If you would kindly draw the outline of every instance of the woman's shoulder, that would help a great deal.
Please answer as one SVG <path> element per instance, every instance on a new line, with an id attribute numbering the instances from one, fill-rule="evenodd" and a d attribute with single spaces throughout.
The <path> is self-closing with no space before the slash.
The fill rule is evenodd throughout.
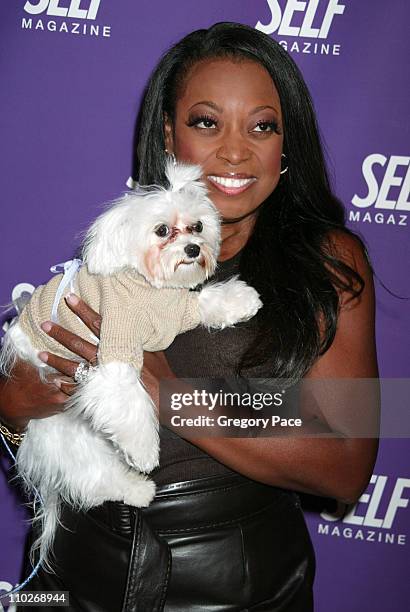
<path id="1" fill-rule="evenodd" d="M 357 300 L 367 300 L 371 302 L 374 300 L 374 291 L 373 270 L 368 252 L 365 244 L 357 235 L 341 229 L 333 229 L 327 233 L 324 248 L 328 254 L 349 268 L 352 272 L 347 276 L 339 267 L 335 268 L 332 267 L 332 272 L 338 279 L 342 281 L 342 284 L 336 283 L 335 287 L 339 295 L 340 302 L 340 306 L 343 307 Z"/>
<path id="2" fill-rule="evenodd" d="M 367 276 L 372 269 L 368 252 L 366 246 L 360 238 L 354 234 L 340 229 L 333 229 L 328 231 L 325 237 L 325 248 L 329 254 L 346 264 L 358 273 Z"/>
<path id="3" fill-rule="evenodd" d="M 349 276 L 343 268 L 331 266 L 331 280 L 339 298 L 336 333 L 329 348 L 319 357 L 306 377 L 329 378 L 372 378 L 377 376 L 377 360 L 375 344 L 375 292 L 372 267 L 369 261 L 366 247 L 359 237 L 342 230 L 333 230 L 326 236 L 330 254 L 335 260 L 339 260 L 353 271 Z M 327 324 L 324 313 L 320 313 L 319 320 L 320 337 L 324 338 Z"/>

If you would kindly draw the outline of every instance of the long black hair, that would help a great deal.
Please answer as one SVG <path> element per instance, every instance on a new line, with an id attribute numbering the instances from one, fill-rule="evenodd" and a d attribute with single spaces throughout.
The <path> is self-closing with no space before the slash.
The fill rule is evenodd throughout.
<path id="1" fill-rule="evenodd" d="M 252 235 L 241 254 L 240 275 L 260 293 L 264 306 L 256 318 L 257 330 L 254 340 L 244 353 L 237 374 L 269 360 L 272 364 L 272 376 L 297 381 L 307 372 L 317 358 L 329 348 L 335 336 L 339 309 L 338 289 L 349 292 L 354 299 L 363 291 L 364 282 L 360 275 L 338 257 L 329 237 L 334 230 L 355 236 L 360 242 L 367 257 L 367 251 L 362 241 L 345 226 L 345 211 L 339 200 L 332 194 L 311 97 L 302 76 L 294 62 L 281 46 L 268 36 L 245 25 L 227 22 L 190 33 L 164 55 L 150 79 L 141 110 L 137 140 L 135 175 L 142 184 L 164 183 L 165 142 L 164 137 L 164 114 L 173 121 L 178 97 L 190 69 L 199 61 L 218 58 L 249 59 L 259 63 L 268 71 L 277 89 L 281 102 L 284 137 L 284 148 L 288 169 L 273 192 L 259 211 Z"/>

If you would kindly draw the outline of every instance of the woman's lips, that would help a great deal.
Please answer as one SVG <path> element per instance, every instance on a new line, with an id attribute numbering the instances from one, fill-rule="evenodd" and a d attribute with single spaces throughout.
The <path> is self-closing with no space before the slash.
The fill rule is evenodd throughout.
<path id="1" fill-rule="evenodd" d="M 225 194 L 230 196 L 237 195 L 243 192 L 251 186 L 257 179 L 254 177 L 242 175 L 229 176 L 209 175 L 207 177 L 208 181 L 220 191 Z"/>

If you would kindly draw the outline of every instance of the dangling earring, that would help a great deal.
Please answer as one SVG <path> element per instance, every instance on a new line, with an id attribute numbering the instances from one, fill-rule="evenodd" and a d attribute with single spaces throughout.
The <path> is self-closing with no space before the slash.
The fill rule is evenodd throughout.
<path id="1" fill-rule="evenodd" d="M 175 154 L 172 152 L 170 153 L 166 147 L 165 149 L 165 153 L 168 159 L 168 160 L 172 162 L 173 166 L 176 166 L 177 162 Z"/>
<path id="2" fill-rule="evenodd" d="M 281 175 L 287 172 L 289 167 L 287 164 L 286 168 L 282 169 L 280 173 Z M 282 153 L 281 158 L 285 158 L 286 161 L 287 157 L 284 153 L 283 155 Z"/>

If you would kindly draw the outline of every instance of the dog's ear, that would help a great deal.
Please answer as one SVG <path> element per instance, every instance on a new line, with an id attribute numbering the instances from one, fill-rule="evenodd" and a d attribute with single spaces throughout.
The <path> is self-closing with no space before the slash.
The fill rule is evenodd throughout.
<path id="1" fill-rule="evenodd" d="M 83 260 L 91 274 L 109 275 L 114 273 L 130 264 L 130 242 L 132 238 L 132 220 L 135 196 L 126 194 L 114 202 L 109 209 L 99 216 L 87 231 L 82 251 Z"/>
<path id="2" fill-rule="evenodd" d="M 200 166 L 196 165 L 191 165 L 179 163 L 174 164 L 172 161 L 168 161 L 165 170 L 169 185 L 170 192 L 177 192 L 184 189 L 191 190 L 200 190 L 201 192 L 205 192 L 205 185 L 199 181 L 202 175 L 202 170 Z"/>

